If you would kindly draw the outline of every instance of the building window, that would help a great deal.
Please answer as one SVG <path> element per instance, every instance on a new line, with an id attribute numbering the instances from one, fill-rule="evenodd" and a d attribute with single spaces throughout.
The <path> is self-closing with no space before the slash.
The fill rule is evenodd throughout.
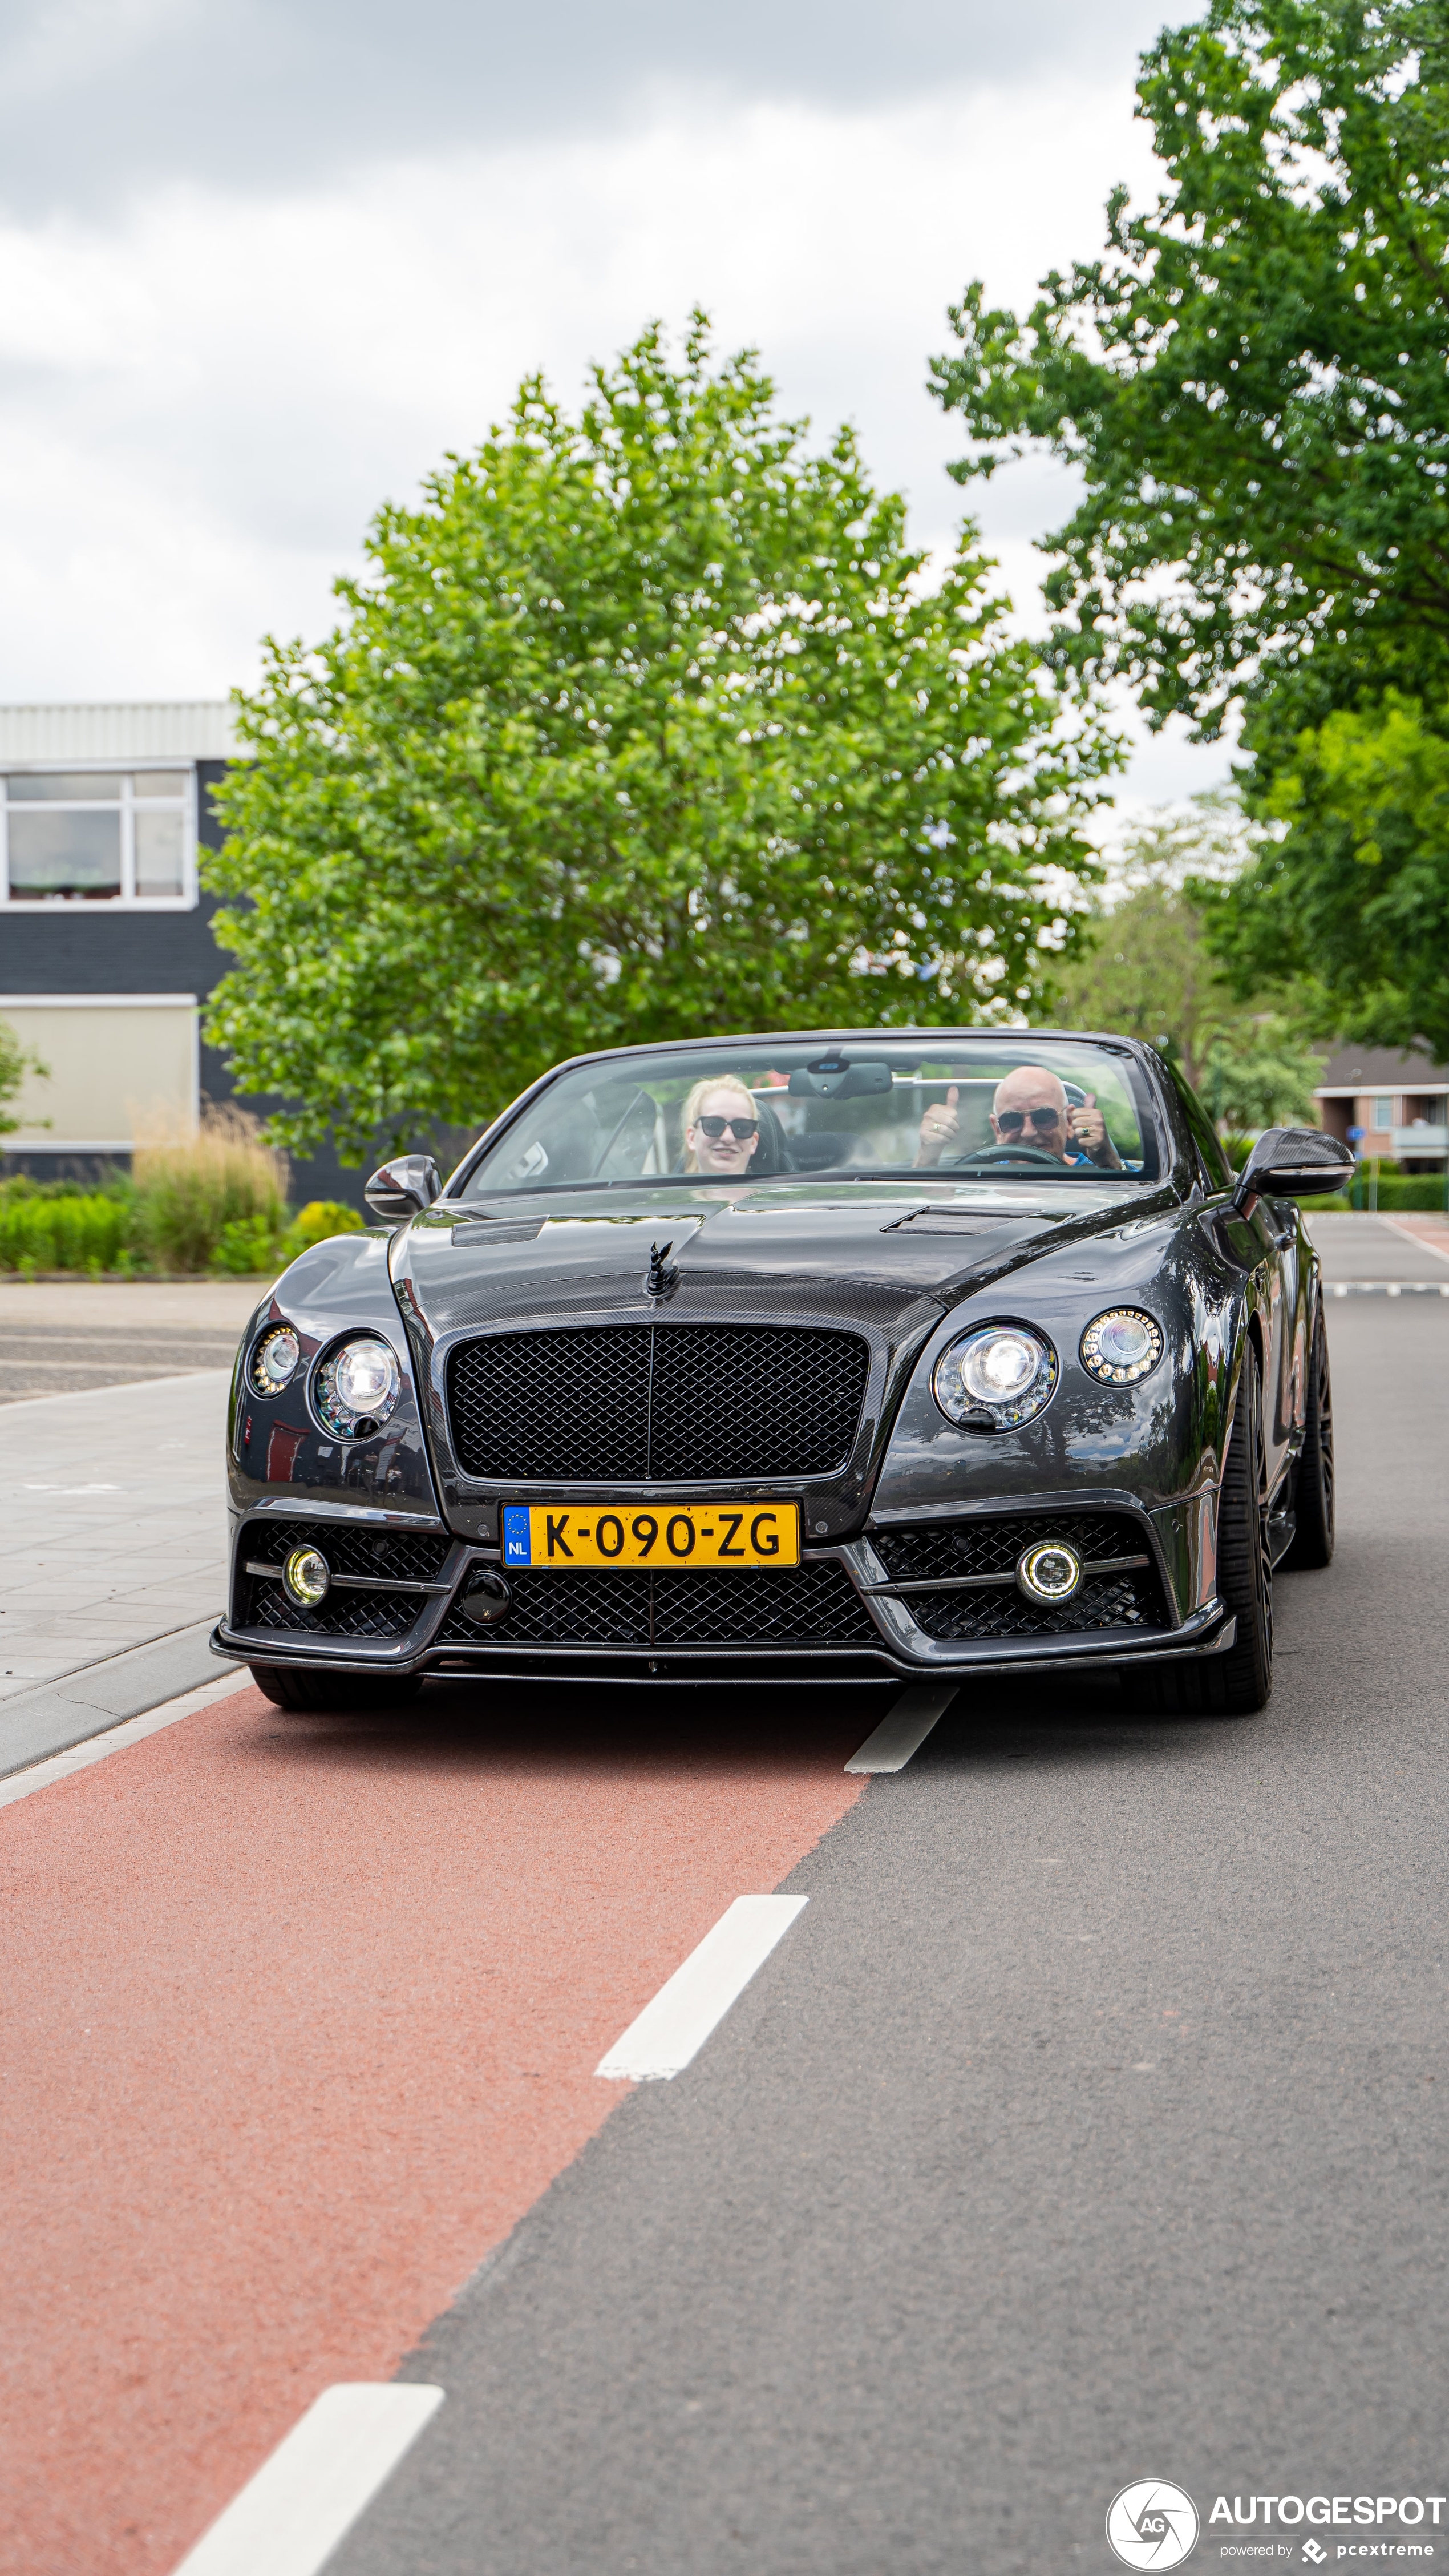
<path id="1" fill-rule="evenodd" d="M 12 905 L 49 906 L 60 904 L 179 905 L 194 901 L 194 773 L 190 766 L 146 769 L 13 769 L 0 782 L 0 899 Z"/>
<path id="2" fill-rule="evenodd" d="M 1394 1124 L 1394 1096 L 1376 1096 L 1372 1102 L 1372 1125 L 1376 1131 L 1390 1131 Z"/>

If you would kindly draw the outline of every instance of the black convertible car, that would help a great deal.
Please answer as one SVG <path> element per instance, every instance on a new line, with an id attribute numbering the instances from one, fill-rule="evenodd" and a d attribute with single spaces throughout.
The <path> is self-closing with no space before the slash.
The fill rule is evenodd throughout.
<path id="1" fill-rule="evenodd" d="M 428 1156 L 394 1159 L 367 1186 L 379 1226 L 303 1254 L 258 1308 L 239 1351 L 229 1421 L 231 1604 L 213 1640 L 287 1710 L 338 1708 L 404 1697 L 428 1674 L 564 1678 L 920 1680 L 1068 1667 L 1115 1671 L 1136 1707 L 1236 1712 L 1260 1708 L 1271 1690 L 1273 1568 L 1328 1564 L 1334 1531 L 1329 1367 L 1317 1262 L 1292 1200 L 1340 1185 L 1351 1158 L 1318 1130 L 1270 1130 L 1236 1181 L 1197 1099 L 1159 1054 L 1123 1037 L 1006 1031 L 757 1036 L 615 1051 L 571 1061 L 543 1077 L 486 1132 L 445 1187 Z"/>

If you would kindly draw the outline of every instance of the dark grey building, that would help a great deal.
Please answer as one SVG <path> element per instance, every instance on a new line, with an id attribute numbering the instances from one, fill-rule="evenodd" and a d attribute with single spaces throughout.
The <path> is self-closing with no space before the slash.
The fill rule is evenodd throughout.
<path id="1" fill-rule="evenodd" d="M 221 839 L 211 794 L 232 752 L 231 709 L 224 703 L 0 707 L 0 1016 L 49 1070 L 11 1107 L 24 1123 L 0 1143 L 6 1169 L 81 1180 L 128 1159 L 138 1137 L 190 1133 L 204 1103 L 234 1096 L 226 1064 L 200 1037 L 201 1006 L 228 964 L 210 932 L 217 900 L 198 885 L 197 851 Z M 343 1171 L 330 1152 L 293 1166 L 291 1198 L 335 1197 L 361 1207 L 362 1171 Z"/>

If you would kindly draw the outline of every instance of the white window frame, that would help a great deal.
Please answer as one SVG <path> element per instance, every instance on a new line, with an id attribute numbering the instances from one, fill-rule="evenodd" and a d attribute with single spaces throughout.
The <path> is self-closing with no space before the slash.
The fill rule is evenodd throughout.
<path id="1" fill-rule="evenodd" d="M 11 900 L 8 854 L 9 795 L 0 796 L 0 915 L 78 916 L 95 917 L 117 913 L 174 913 L 195 909 L 198 901 L 197 864 L 197 774 L 195 761 L 163 756 L 0 761 L 0 776 L 85 775 L 120 777 L 121 893 L 91 900 L 65 897 Z M 183 891 L 178 894 L 141 896 L 135 892 L 135 816 L 138 803 L 143 811 L 151 808 L 151 800 L 135 798 L 132 781 L 136 772 L 173 772 L 183 783 Z M 99 810 L 115 810 L 110 800 L 96 800 Z M 67 804 L 54 804 L 48 810 L 68 810 Z"/>
<path id="2" fill-rule="evenodd" d="M 1373 1114 L 1371 1124 L 1376 1132 L 1389 1132 L 1399 1123 L 1394 1114 L 1397 1104 L 1397 1095 L 1373 1095 Z M 1381 1119 L 1377 1113 L 1385 1107 L 1389 1114 Z"/>

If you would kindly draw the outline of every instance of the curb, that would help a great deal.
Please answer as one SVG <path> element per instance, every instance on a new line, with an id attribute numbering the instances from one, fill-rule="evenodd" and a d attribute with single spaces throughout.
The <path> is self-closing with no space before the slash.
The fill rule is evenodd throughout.
<path id="1" fill-rule="evenodd" d="M 213 1622 L 208 1619 L 0 1702 L 0 1779 L 32 1766 L 219 1677 L 228 1669 L 208 1648 Z"/>

